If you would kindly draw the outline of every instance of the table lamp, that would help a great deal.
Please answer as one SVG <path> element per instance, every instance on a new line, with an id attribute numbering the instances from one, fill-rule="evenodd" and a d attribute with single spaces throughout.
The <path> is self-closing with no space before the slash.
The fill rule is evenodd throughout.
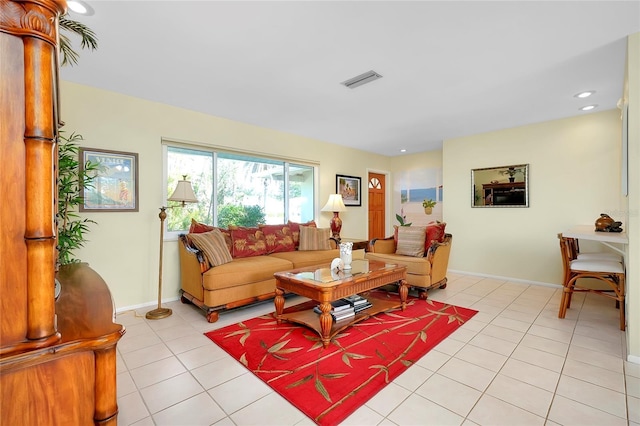
<path id="1" fill-rule="evenodd" d="M 162 206 L 159 213 L 160 223 L 160 239 L 159 270 L 158 293 L 158 307 L 146 313 L 145 318 L 154 320 L 165 318 L 172 314 L 172 309 L 161 307 L 162 289 L 163 263 L 163 246 L 164 224 L 166 217 L 166 210 L 170 208 L 180 207 L 184 207 L 186 203 L 194 203 L 198 201 L 194 192 L 190 181 L 186 180 L 187 176 L 183 174 L 183 180 L 179 180 L 176 188 L 173 193 L 168 199 L 168 201 L 178 202 L 181 204 L 170 206 Z"/>
<path id="2" fill-rule="evenodd" d="M 340 240 L 340 233 L 342 225 L 342 221 L 339 217 L 339 212 L 347 211 L 341 195 L 342 194 L 331 194 L 325 206 L 320 210 L 324 212 L 328 211 L 334 213 L 334 215 L 330 222 L 330 226 L 332 233 L 332 237 L 339 242 Z"/>

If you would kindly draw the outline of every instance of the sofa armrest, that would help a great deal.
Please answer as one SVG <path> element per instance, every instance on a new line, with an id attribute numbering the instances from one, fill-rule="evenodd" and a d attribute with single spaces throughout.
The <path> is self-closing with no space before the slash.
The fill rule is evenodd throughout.
<path id="1" fill-rule="evenodd" d="M 370 243 L 370 251 L 373 253 L 391 254 L 395 253 L 395 244 L 393 236 L 382 239 L 373 238 Z"/>
<path id="2" fill-rule="evenodd" d="M 202 274 L 209 269 L 208 263 L 201 252 L 191 245 L 185 235 L 180 235 L 178 244 L 179 248 L 181 287 L 182 289 L 200 300 L 203 300 L 202 278 Z"/>
<path id="3" fill-rule="evenodd" d="M 434 283 L 439 282 L 446 278 L 447 270 L 452 241 L 452 234 L 445 234 L 443 242 L 433 242 L 426 255 L 427 259 L 431 264 L 431 282 Z"/>

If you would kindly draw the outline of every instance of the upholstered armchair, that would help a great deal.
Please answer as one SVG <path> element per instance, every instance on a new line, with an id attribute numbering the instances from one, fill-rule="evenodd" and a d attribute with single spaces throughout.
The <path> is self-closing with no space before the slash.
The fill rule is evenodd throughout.
<path id="1" fill-rule="evenodd" d="M 412 256 L 401 254 L 397 254 L 397 243 L 393 237 L 372 240 L 370 244 L 370 250 L 366 255 L 366 259 L 375 260 L 407 266 L 407 281 L 410 286 L 414 287 L 418 290 L 420 298 L 426 299 L 428 290 L 435 288 L 439 288 L 444 289 L 447 284 L 447 275 L 448 264 L 452 240 L 452 234 L 445 234 L 441 242 L 435 240 L 431 243 L 423 256 Z"/>

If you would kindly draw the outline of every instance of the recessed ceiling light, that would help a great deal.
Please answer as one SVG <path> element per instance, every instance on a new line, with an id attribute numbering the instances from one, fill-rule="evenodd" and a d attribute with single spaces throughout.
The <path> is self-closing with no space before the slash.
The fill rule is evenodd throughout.
<path id="1" fill-rule="evenodd" d="M 598 105 L 596 104 L 592 105 L 588 105 L 580 108 L 578 109 L 582 111 L 587 111 L 595 109 Z"/>
<path id="2" fill-rule="evenodd" d="M 586 98 L 596 93 L 596 91 L 583 91 L 585 92 L 581 92 L 575 95 L 574 96 L 574 97 L 581 98 Z"/>
<path id="3" fill-rule="evenodd" d="M 400 152 L 404 152 L 402 153 L 406 152 L 406 149 L 400 149 Z"/>
<path id="4" fill-rule="evenodd" d="M 90 16 L 94 14 L 94 10 L 85 2 L 81 0 L 68 0 L 67 3 L 68 8 L 75 13 L 87 16 Z"/>

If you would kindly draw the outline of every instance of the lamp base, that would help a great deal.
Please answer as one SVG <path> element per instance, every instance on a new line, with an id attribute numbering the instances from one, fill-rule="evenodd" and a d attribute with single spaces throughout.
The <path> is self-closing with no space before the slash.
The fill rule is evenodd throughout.
<path id="1" fill-rule="evenodd" d="M 172 310 L 168 308 L 157 308 L 146 313 L 145 317 L 148 319 L 153 320 L 162 319 L 168 317 L 172 315 Z"/>

